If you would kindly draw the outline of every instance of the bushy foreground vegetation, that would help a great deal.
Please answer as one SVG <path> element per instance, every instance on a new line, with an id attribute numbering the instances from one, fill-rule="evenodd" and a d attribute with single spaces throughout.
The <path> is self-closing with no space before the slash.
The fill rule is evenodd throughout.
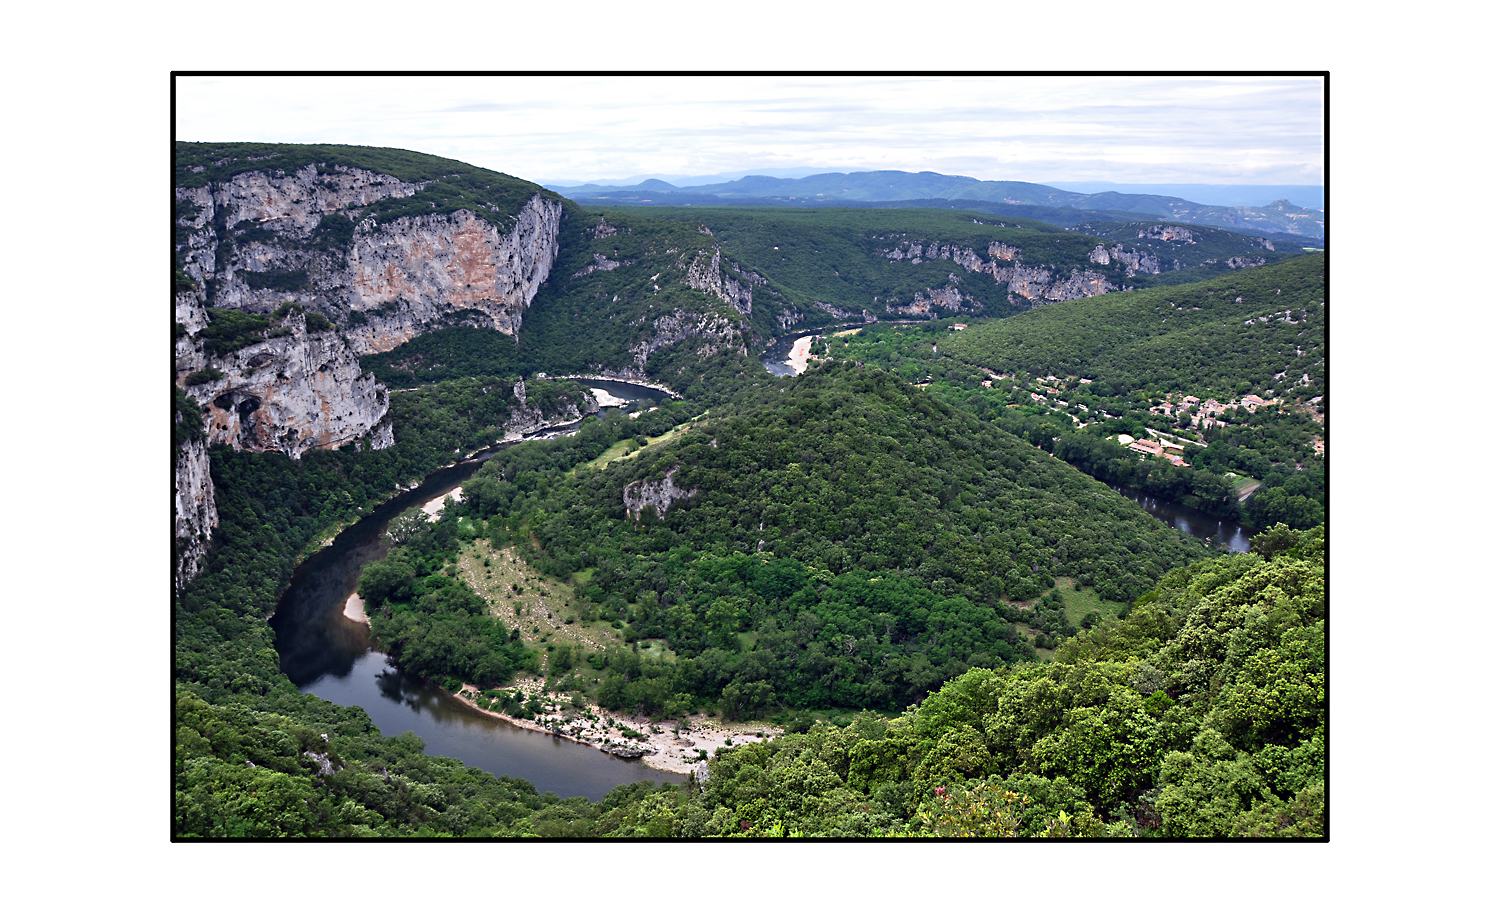
<path id="1" fill-rule="evenodd" d="M 537 795 L 532 785 L 421 754 L 421 741 L 410 734 L 382 739 L 359 708 L 341 708 L 281 686 L 252 700 L 211 703 L 180 686 L 177 696 L 174 833 L 180 836 L 380 836 L 395 835 L 701 837 L 707 836 L 1172 837 L 1321 836 L 1326 833 L 1326 592 L 1322 530 L 1299 533 L 1280 528 L 1257 538 L 1256 553 L 1205 560 L 1170 573 L 1121 620 L 1110 620 L 1068 641 L 1054 662 L 966 672 L 893 720 L 871 713 L 718 754 L 703 785 L 618 787 L 599 803 Z"/>
<path id="2" fill-rule="evenodd" d="M 1137 602 L 1129 615 L 1069 640 L 1053 662 L 1001 669 L 971 669 L 893 720 L 865 713 L 842 727 L 823 723 L 804 733 L 722 752 L 710 765 L 710 779 L 702 790 L 663 789 L 643 798 L 615 834 L 648 836 L 1241 837 L 1322 836 L 1326 831 L 1326 628 L 1325 558 L 1322 529 L 1300 533 L 1282 527 L 1257 538 L 1257 553 L 1206 560 L 1172 572 Z"/>

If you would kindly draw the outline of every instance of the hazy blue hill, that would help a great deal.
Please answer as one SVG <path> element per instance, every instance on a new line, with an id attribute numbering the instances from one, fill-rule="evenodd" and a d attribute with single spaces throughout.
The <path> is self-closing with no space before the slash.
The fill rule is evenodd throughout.
<path id="1" fill-rule="evenodd" d="M 1300 207 L 1324 209 L 1326 197 L 1324 185 L 1210 184 L 1202 183 L 1146 184 L 1128 184 L 1104 182 L 1058 182 L 1051 185 L 1065 191 L 1088 194 L 1110 191 L 1132 194 L 1165 196 L 1212 205 L 1236 207 L 1252 207 L 1280 199 L 1288 199 Z"/>
<path id="2" fill-rule="evenodd" d="M 1110 191 L 1086 194 L 1028 182 L 978 180 L 971 177 L 887 170 L 855 173 L 826 173 L 793 180 L 754 175 L 730 182 L 680 189 L 652 188 L 655 193 L 673 196 L 671 201 L 654 199 L 652 203 L 701 204 L 716 198 L 725 203 L 749 202 L 756 199 L 825 200 L 894 202 L 913 199 L 958 199 L 968 201 L 990 201 L 1006 205 L 1117 212 L 1261 233 L 1290 233 L 1322 239 L 1324 212 L 1279 200 L 1263 207 L 1235 207 L 1201 204 L 1178 197 Z M 633 189 L 588 187 L 559 189 L 562 193 L 578 200 L 607 196 L 614 198 Z"/>

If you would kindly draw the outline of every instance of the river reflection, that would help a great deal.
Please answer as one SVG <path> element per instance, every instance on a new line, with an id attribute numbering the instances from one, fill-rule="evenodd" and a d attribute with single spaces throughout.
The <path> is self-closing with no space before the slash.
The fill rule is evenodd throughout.
<path id="1" fill-rule="evenodd" d="M 1255 532 L 1252 528 L 1235 523 L 1226 523 L 1180 504 L 1162 499 L 1133 488 L 1111 485 L 1112 489 L 1133 500 L 1155 518 L 1192 536 L 1221 546 L 1235 553 L 1249 552 L 1250 547 L 1249 537 Z"/>
<path id="2" fill-rule="evenodd" d="M 466 765 L 497 774 L 527 779 L 543 792 L 553 792 L 562 797 L 584 796 L 596 802 L 617 785 L 641 781 L 678 781 L 683 777 L 652 769 L 637 761 L 625 761 L 578 742 L 521 728 L 477 712 L 423 681 L 404 674 L 383 654 L 368 649 L 352 661 L 347 673 L 326 673 L 299 689 L 334 703 L 362 707 L 386 736 L 412 731 L 426 741 L 426 753 L 456 758 Z"/>
<path id="3" fill-rule="evenodd" d="M 383 654 L 371 649 L 369 626 L 343 615 L 347 600 L 355 592 L 362 567 L 387 555 L 381 536 L 392 517 L 445 493 L 475 474 L 488 454 L 432 474 L 416 488 L 384 504 L 299 566 L 271 621 L 283 671 L 301 690 L 340 705 L 360 706 L 386 736 L 411 731 L 425 740 L 428 754 L 452 757 L 495 774 L 527 779 L 541 791 L 565 797 L 584 796 L 596 801 L 617 785 L 644 780 L 679 781 L 682 777 L 609 755 L 587 745 L 520 728 L 469 708 L 422 680 L 404 674 Z M 586 381 L 625 400 L 662 399 L 661 391 L 610 381 Z"/>

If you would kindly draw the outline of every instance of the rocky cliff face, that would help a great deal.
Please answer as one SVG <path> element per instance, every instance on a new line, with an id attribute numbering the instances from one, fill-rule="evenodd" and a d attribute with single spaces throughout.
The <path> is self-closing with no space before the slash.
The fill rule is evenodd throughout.
<path id="1" fill-rule="evenodd" d="M 357 356 L 338 330 L 309 331 L 307 314 L 295 310 L 267 328 L 262 339 L 225 355 L 212 354 L 202 334 L 209 322 L 197 291 L 180 292 L 175 300 L 177 332 L 174 349 L 176 383 L 205 413 L 203 440 L 186 442 L 178 451 L 175 480 L 176 533 L 179 551 L 176 575 L 179 587 L 196 574 L 217 521 L 207 447 L 221 443 L 239 450 L 280 451 L 295 459 L 311 449 L 336 447 L 352 443 L 359 448 L 381 449 L 394 443 L 391 426 L 384 418 L 389 403 L 387 390 L 359 367 Z"/>
<path id="2" fill-rule="evenodd" d="M 634 374 L 636 379 L 645 379 L 644 372 L 647 360 L 652 353 L 692 338 L 699 339 L 699 346 L 694 352 L 703 358 L 717 351 L 727 349 L 746 355 L 748 350 L 743 340 L 743 327 L 723 316 L 675 310 L 670 314 L 657 317 L 650 323 L 654 334 L 631 345 L 630 351 L 635 360 L 635 368 L 624 372 Z"/>
<path id="3" fill-rule="evenodd" d="M 570 424 L 581 420 L 584 415 L 597 412 L 601 408 L 592 395 L 586 397 L 580 407 L 565 397 L 558 398 L 558 411 L 552 416 L 544 416 L 540 409 L 534 405 L 528 405 L 524 381 L 518 381 L 512 389 L 520 405 L 511 414 L 504 427 L 504 440 L 517 440 L 546 429 Z"/>
<path id="4" fill-rule="evenodd" d="M 386 388 L 360 369 L 356 354 L 338 330 L 309 332 L 305 315 L 295 311 L 269 330 L 265 339 L 226 355 L 205 357 L 203 368 L 178 366 L 178 383 L 205 411 L 209 444 L 226 444 L 238 450 L 278 451 L 296 459 L 308 450 L 333 448 L 349 444 L 378 450 L 393 443 L 389 424 L 381 424 L 390 401 Z M 205 368 L 218 373 L 218 379 L 196 381 L 192 372 Z"/>
<path id="5" fill-rule="evenodd" d="M 175 533 L 177 552 L 175 563 L 174 582 L 179 589 L 198 573 L 207 550 L 213 528 L 217 526 L 218 520 L 206 446 L 202 440 L 190 440 L 182 443 L 177 450 L 175 468 Z"/>
<path id="6" fill-rule="evenodd" d="M 1138 231 L 1137 238 L 1152 239 L 1166 241 L 1178 241 L 1188 243 L 1194 242 L 1192 231 L 1185 227 L 1164 225 L 1157 225 Z"/>
<path id="7" fill-rule="evenodd" d="M 1112 259 L 1124 265 L 1128 276 L 1134 276 L 1137 272 L 1151 274 L 1159 274 L 1161 270 L 1160 262 L 1155 255 L 1149 252 L 1128 251 L 1121 245 L 1117 245 L 1106 251 L 1102 245 L 1097 247 L 1091 255 L 1091 260 L 1107 266 Z"/>
<path id="8" fill-rule="evenodd" d="M 392 349 L 427 329 L 460 321 L 487 326 L 514 336 L 519 332 L 522 314 L 549 273 L 557 253 L 562 204 L 535 196 L 525 205 L 508 234 L 465 210 L 448 215 L 402 219 L 380 227 L 360 224 L 348 257 L 347 303 L 366 316 L 364 324 L 351 324 L 348 332 L 351 343 L 360 355 Z"/>
<path id="9" fill-rule="evenodd" d="M 1053 272 L 1045 268 L 1026 265 L 1020 261 L 1020 249 L 993 241 L 987 249 L 988 259 L 981 257 L 973 248 L 935 242 L 908 241 L 882 253 L 886 258 L 895 261 L 909 260 L 914 264 L 935 260 L 951 260 L 969 272 L 990 275 L 997 284 L 1006 286 L 1008 295 L 1017 295 L 1035 302 L 1057 302 L 1119 290 L 1104 275 L 1091 271 L 1072 270 L 1067 279 L 1054 282 Z M 972 298 L 960 297 L 950 286 L 942 293 L 929 290 L 926 296 L 918 293 L 910 305 L 892 308 L 895 312 L 913 315 L 931 315 L 930 309 L 935 307 L 957 311 Z M 1089 257 L 1094 262 L 1107 265 L 1111 255 L 1100 246 Z"/>
<path id="10" fill-rule="evenodd" d="M 661 480 L 640 480 L 627 484 L 623 491 L 623 499 L 628 515 L 634 520 L 638 520 L 644 508 L 651 507 L 658 518 L 663 517 L 673 504 L 697 494 L 697 490 L 684 490 L 674 484 L 673 477 L 680 470 L 680 466 L 673 466 Z"/>
<path id="11" fill-rule="evenodd" d="M 752 277 L 745 277 L 737 265 L 732 265 L 733 274 L 727 274 L 720 269 L 721 254 L 717 247 L 711 253 L 702 250 L 687 269 L 684 281 L 689 288 L 709 293 L 731 306 L 744 317 L 752 313 L 753 287 L 758 283 L 765 284 L 763 279 L 751 272 Z"/>
<path id="12" fill-rule="evenodd" d="M 914 295 L 911 303 L 906 305 L 891 307 L 891 311 L 901 314 L 925 318 L 931 318 L 941 313 L 976 312 L 983 307 L 976 305 L 971 297 L 961 293 L 954 284 L 950 284 L 941 289 L 927 289 Z"/>
<path id="13" fill-rule="evenodd" d="M 516 214 L 492 221 L 467 210 L 399 218 L 384 223 L 360 218 L 359 209 L 382 199 L 409 197 L 425 187 L 363 170 L 312 164 L 290 175 L 249 172 L 201 188 L 177 188 L 180 256 L 185 272 L 204 287 L 208 307 L 267 313 L 290 298 L 313 307 L 345 327 L 351 344 L 359 355 L 389 350 L 428 329 L 460 323 L 488 326 L 515 336 L 523 313 L 556 260 L 562 203 L 536 194 Z"/>

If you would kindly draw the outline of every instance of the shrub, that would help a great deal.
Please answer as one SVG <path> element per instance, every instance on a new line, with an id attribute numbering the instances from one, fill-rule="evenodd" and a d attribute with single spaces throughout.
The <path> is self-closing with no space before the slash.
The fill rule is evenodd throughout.
<path id="1" fill-rule="evenodd" d="M 188 375 L 185 382 L 189 387 L 216 381 L 222 379 L 223 375 L 217 368 L 207 367 L 202 369 L 195 371 Z"/>

